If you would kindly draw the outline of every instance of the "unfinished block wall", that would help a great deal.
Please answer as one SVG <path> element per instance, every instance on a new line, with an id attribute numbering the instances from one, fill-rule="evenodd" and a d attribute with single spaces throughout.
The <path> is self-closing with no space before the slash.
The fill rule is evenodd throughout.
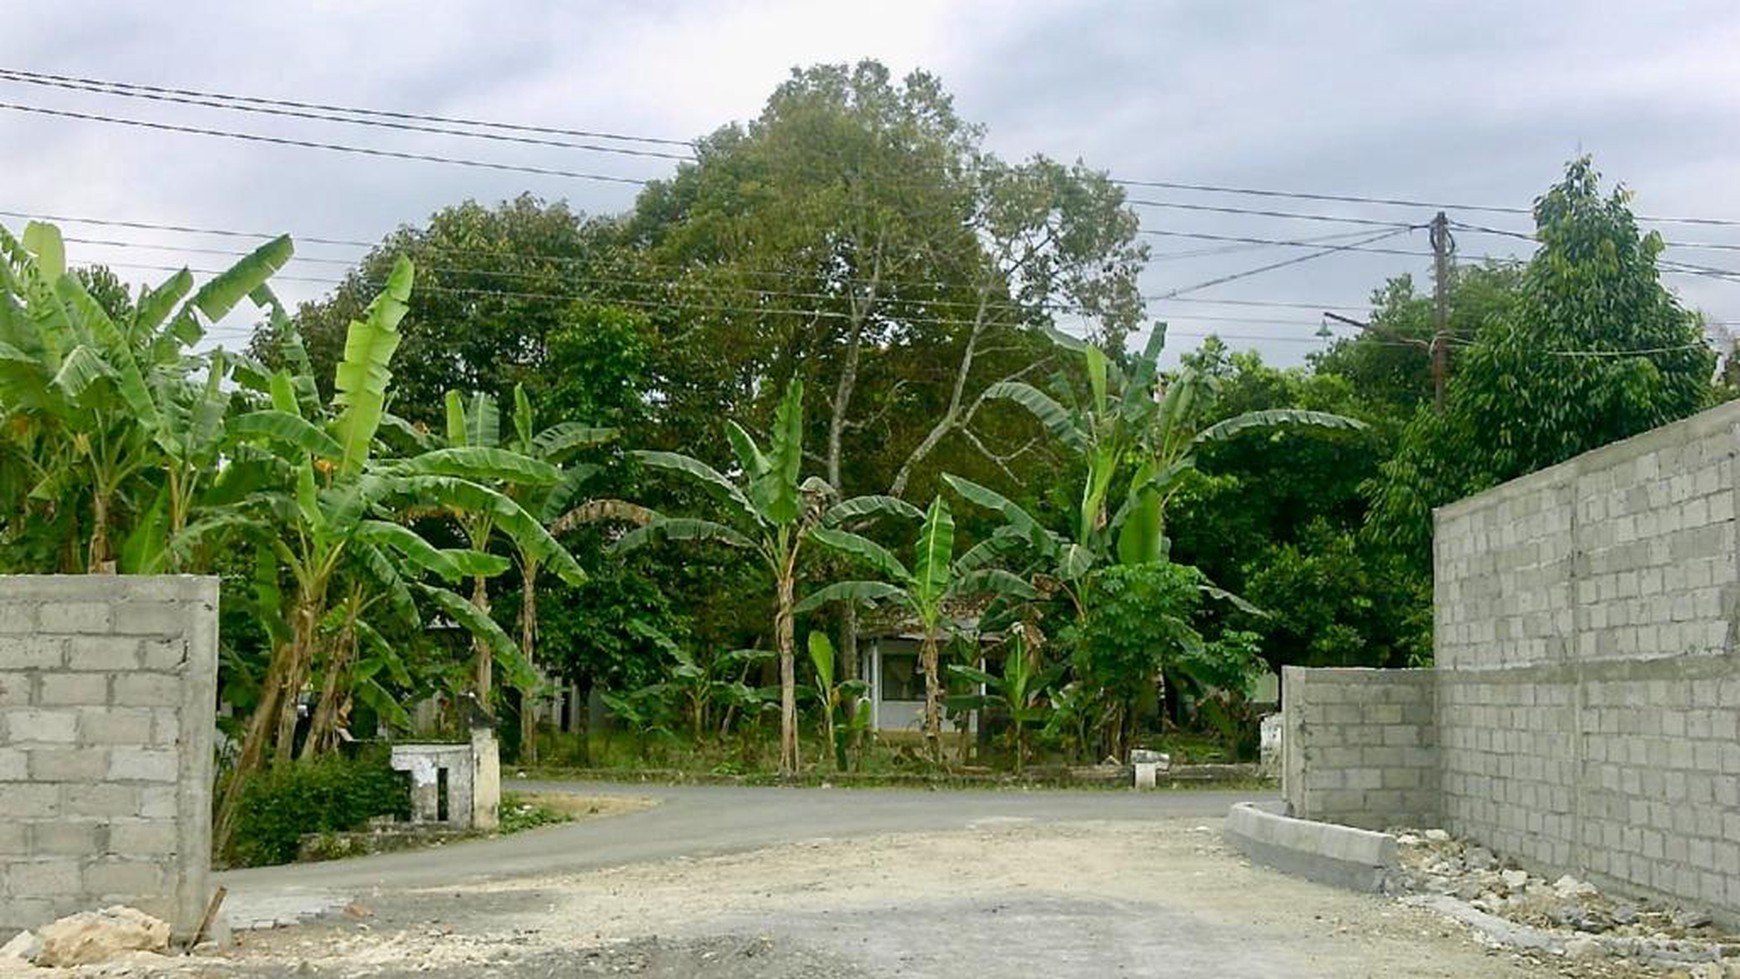
<path id="1" fill-rule="evenodd" d="M 1282 741 L 1283 788 L 1290 813 L 1296 817 L 1376 829 L 1437 824 L 1440 807 L 1433 678 L 1430 670 L 1312 669 L 1285 667 L 1282 686 L 1286 703 Z"/>
<path id="2" fill-rule="evenodd" d="M 1552 467 L 1442 509 L 1437 516 L 1435 552 L 1437 697 L 1445 824 L 1521 860 L 1636 891 L 1695 903 L 1740 919 L 1740 670 L 1734 635 L 1740 580 L 1740 549 L 1736 545 L 1736 454 L 1740 447 L 1740 404 L 1730 404 Z"/>
<path id="3" fill-rule="evenodd" d="M 123 902 L 166 919 L 183 935 L 194 928 L 207 900 L 216 689 L 218 588 L 216 578 L 96 576 L 0 576 L 0 940 L 73 911 Z"/>

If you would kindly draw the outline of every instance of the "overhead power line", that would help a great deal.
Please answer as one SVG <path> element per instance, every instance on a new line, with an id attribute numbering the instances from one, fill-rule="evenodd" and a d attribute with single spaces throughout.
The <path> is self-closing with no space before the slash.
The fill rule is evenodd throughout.
<path id="1" fill-rule="evenodd" d="M 16 80 L 33 80 L 43 83 L 75 84 L 83 88 L 99 87 L 125 91 L 194 97 L 254 105 L 340 113 L 387 119 L 410 120 L 520 132 L 679 147 L 694 147 L 694 141 L 553 126 L 524 124 L 460 117 L 386 110 L 284 99 L 267 98 L 103 80 L 11 69 L 0 69 L 0 73 Z"/>
<path id="2" fill-rule="evenodd" d="M 269 107 L 226 101 L 221 97 L 163 94 L 144 91 L 134 91 L 104 83 L 89 83 L 43 79 L 0 68 L 0 80 L 47 86 L 68 90 L 282 117 L 331 122 L 350 125 L 573 150 L 691 162 L 695 156 L 658 150 L 575 142 L 543 136 L 531 136 L 479 131 L 378 118 L 354 118 L 327 111 Z"/>
<path id="3" fill-rule="evenodd" d="M 154 130 L 215 137 L 244 141 L 414 161 L 438 163 L 484 169 L 642 186 L 649 182 L 644 179 L 534 166 L 487 161 L 298 139 L 199 127 L 0 102 L 0 110 L 13 111 Z"/>
<path id="4" fill-rule="evenodd" d="M 0 67 L 0 80 L 101 94 L 179 102 L 221 108 L 248 106 L 258 110 L 295 110 L 276 113 L 339 122 L 358 121 L 331 117 L 331 113 L 381 120 L 427 123 L 548 136 L 562 136 L 694 149 L 698 142 L 691 140 L 433 114 L 386 110 L 311 101 L 259 97 L 89 78 Z M 1114 183 L 1129 187 L 1268 198 L 1438 210 L 1532 216 L 1531 207 L 1439 201 L 1415 198 L 1286 190 L 1201 182 L 1111 177 Z M 1638 215 L 1636 220 L 1653 223 L 1740 227 L 1740 219 Z M 579 150 L 603 150 L 591 145 L 551 144 Z M 436 129 L 445 135 L 480 135 Z M 1253 208 L 1229 213 L 1264 213 Z M 1330 220 L 1330 216 L 1320 215 L 1305 219 Z M 1156 201 L 1145 206 L 1173 206 Z M 671 158 L 684 159 L 684 154 L 668 154 Z M 140 120 L 127 120 L 121 124 L 139 124 Z M 311 148 L 332 148 L 321 143 Z"/>

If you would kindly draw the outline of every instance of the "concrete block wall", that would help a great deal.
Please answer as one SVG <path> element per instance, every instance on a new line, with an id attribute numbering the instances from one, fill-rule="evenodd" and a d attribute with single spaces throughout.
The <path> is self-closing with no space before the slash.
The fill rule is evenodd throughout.
<path id="1" fill-rule="evenodd" d="M 1285 667 L 1283 675 L 1283 793 L 1293 816 L 1372 829 L 1437 824 L 1440 809 L 1438 739 L 1434 714 L 1433 678 L 1430 670 L 1312 669 Z"/>
<path id="2" fill-rule="evenodd" d="M 0 939 L 77 910 L 124 902 L 167 920 L 183 935 L 195 927 L 207 900 L 216 688 L 218 587 L 215 577 L 0 576 Z"/>
<path id="3" fill-rule="evenodd" d="M 1573 873 L 1619 889 L 1701 905 L 1730 920 L 1740 920 L 1740 665 L 1734 638 L 1740 571 L 1735 525 L 1740 404 L 1730 404 L 1591 453 L 1444 508 L 1437 515 L 1435 555 L 1437 700 L 1445 826 L 1550 873 Z"/>

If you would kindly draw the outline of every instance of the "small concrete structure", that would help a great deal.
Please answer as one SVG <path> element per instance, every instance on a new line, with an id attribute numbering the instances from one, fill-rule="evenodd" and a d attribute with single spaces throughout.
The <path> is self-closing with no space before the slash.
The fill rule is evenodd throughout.
<path id="1" fill-rule="evenodd" d="M 1151 789 L 1156 787 L 1159 773 L 1169 771 L 1170 767 L 1170 756 L 1162 752 L 1145 749 L 1133 749 L 1130 753 L 1130 762 L 1133 772 L 1133 786 L 1138 789 Z"/>
<path id="2" fill-rule="evenodd" d="M 472 741 L 468 744 L 436 743 L 394 745 L 391 751 L 390 765 L 393 769 L 408 772 L 411 777 L 411 819 L 412 823 L 435 824 L 451 828 L 493 831 L 499 827 L 500 783 L 499 747 L 492 729 L 485 724 L 472 728 Z"/>
<path id="3" fill-rule="evenodd" d="M 185 938 L 196 928 L 208 901 L 216 699 L 218 580 L 212 577 L 79 575 L 75 576 L 0 576 L 0 940 L 74 912 L 115 904 L 128 904 L 170 923 L 176 936 Z"/>

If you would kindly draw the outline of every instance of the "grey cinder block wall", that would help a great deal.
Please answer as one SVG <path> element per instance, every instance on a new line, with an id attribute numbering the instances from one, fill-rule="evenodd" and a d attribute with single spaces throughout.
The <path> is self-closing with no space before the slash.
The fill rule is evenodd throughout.
<path id="1" fill-rule="evenodd" d="M 1732 403 L 1582 456 L 1443 508 L 1435 516 L 1435 667 L 1424 680 L 1431 694 L 1434 747 L 1439 823 L 1547 874 L 1572 873 L 1621 891 L 1701 905 L 1729 922 L 1740 922 L 1740 577 L 1735 498 L 1740 492 L 1740 403 Z M 1300 815 L 1371 827 L 1415 822 L 1391 793 L 1351 787 L 1412 781 L 1412 764 L 1393 771 L 1375 750 L 1394 712 L 1378 718 L 1371 712 L 1421 674 L 1289 669 L 1284 684 L 1287 720 L 1283 792 Z"/>
<path id="2" fill-rule="evenodd" d="M 1689 901 L 1740 919 L 1740 669 L 1734 633 L 1740 588 L 1740 549 L 1736 545 L 1736 454 L 1740 449 L 1740 404 L 1729 404 L 1585 455 L 1441 509 L 1436 517 L 1435 552 L 1437 702 L 1445 824 L 1526 862 L 1583 875 L 1629 890 Z"/>
<path id="3" fill-rule="evenodd" d="M 0 939 L 77 910 L 124 903 L 164 918 L 183 936 L 194 928 L 208 898 L 216 683 L 218 586 L 215 577 L 0 576 Z"/>
<path id="4" fill-rule="evenodd" d="M 1286 701 L 1282 742 L 1283 790 L 1291 816 L 1380 830 L 1400 826 L 1436 825 L 1440 813 L 1439 778 L 1433 678 L 1430 670 L 1318 669 L 1284 668 L 1282 685 Z"/>

